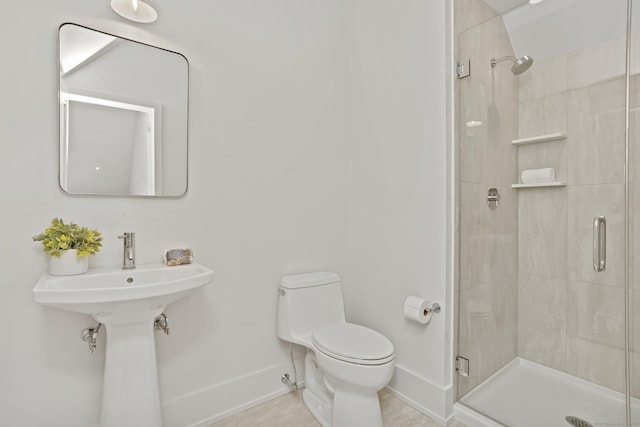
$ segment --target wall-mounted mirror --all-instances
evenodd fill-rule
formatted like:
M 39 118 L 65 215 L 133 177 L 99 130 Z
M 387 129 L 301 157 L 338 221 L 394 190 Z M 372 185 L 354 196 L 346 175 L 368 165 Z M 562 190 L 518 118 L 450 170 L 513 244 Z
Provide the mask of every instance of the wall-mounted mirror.
M 59 30 L 60 90 L 60 186 L 67 192 L 73 194 L 155 196 L 182 196 L 187 189 L 188 61 L 180 54 L 73 24 L 62 24 Z

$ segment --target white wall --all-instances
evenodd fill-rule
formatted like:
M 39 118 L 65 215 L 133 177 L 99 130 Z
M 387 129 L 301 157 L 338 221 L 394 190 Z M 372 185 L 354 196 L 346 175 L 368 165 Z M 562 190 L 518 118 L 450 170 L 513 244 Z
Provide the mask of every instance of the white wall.
M 96 323 L 89 317 L 35 305 L 31 290 L 48 261 L 30 237 L 40 232 L 54 215 L 102 230 L 105 237 L 104 250 L 91 260 L 91 267 L 120 265 L 122 242 L 115 237 L 125 231 L 136 231 L 139 264 L 158 262 L 163 248 L 190 245 L 199 262 L 216 270 L 215 283 L 167 308 L 173 334 L 157 337 L 157 356 L 166 425 L 171 426 L 199 422 L 284 391 L 278 377 L 288 366 L 288 347 L 275 337 L 276 289 L 281 275 L 318 269 L 334 270 L 344 275 L 349 317 L 387 333 L 396 346 L 402 376 L 394 388 L 417 401 L 415 385 L 446 392 L 448 382 L 444 317 L 437 317 L 427 329 L 409 324 L 402 318 L 402 301 L 410 293 L 445 301 L 446 204 L 444 2 L 366 2 L 274 0 L 267 2 L 233 0 L 154 3 L 161 17 L 154 25 L 136 26 L 121 21 L 104 2 L 38 0 L 30 3 L 14 3 L 0 14 L 3 96 L 0 106 L 0 180 L 1 244 L 0 315 L 0 423 L 36 426 L 84 426 L 98 423 L 105 336 L 101 334 L 98 352 L 91 356 L 79 338 L 81 330 Z M 184 53 L 190 61 L 190 191 L 180 199 L 70 197 L 57 185 L 57 27 L 64 22 L 73 22 Z M 417 403 L 440 413 L 441 402 L 423 401 Z
M 106 239 L 103 251 L 90 261 L 92 266 L 119 266 L 122 242 L 115 237 L 125 231 L 137 232 L 137 256 L 139 264 L 158 262 L 163 248 L 192 245 L 197 261 L 217 271 L 214 284 L 166 309 L 173 328 L 170 337 L 158 336 L 158 358 L 161 393 L 168 425 L 184 425 L 278 390 L 284 391 L 279 376 L 287 367 L 288 347 L 277 340 L 275 328 L 276 288 L 281 275 L 312 269 L 342 270 L 346 215 L 344 182 L 345 132 L 343 57 L 347 12 L 339 0 L 319 3 L 283 0 L 260 3 L 234 0 L 218 2 L 158 3 L 160 21 L 147 27 L 125 24 L 109 8 L 109 2 L 62 1 L 11 5 L 11 13 L 1 13 L 3 65 L 0 77 L 4 83 L 0 133 L 4 153 L 0 161 L 2 235 L 0 294 L 1 345 L 0 362 L 0 424 L 82 426 L 98 423 L 105 336 L 101 335 L 98 352 L 92 357 L 78 337 L 83 328 L 96 323 L 89 317 L 35 305 L 30 290 L 46 267 L 46 259 L 30 237 L 40 232 L 54 215 L 102 230 Z M 60 23 L 71 21 L 184 53 L 191 64 L 190 137 L 190 188 L 187 197 L 176 199 L 69 197 L 57 185 L 57 30 Z M 208 401 L 183 415 L 177 412 L 193 403 L 190 392 Z M 258 379 L 248 387 L 232 388 L 243 375 Z M 251 377 L 258 370 L 268 373 Z
M 354 2 L 356 47 L 354 84 L 355 90 L 355 136 L 350 148 L 348 210 L 348 274 L 345 283 L 348 320 L 375 328 L 391 338 L 395 346 L 397 369 L 390 386 L 398 395 L 441 421 L 447 416 L 446 395 L 452 390 L 448 363 L 451 355 L 445 343 L 448 311 L 447 280 L 447 170 L 446 85 L 448 80 L 446 59 L 447 12 L 444 1 L 430 2 L 415 0 L 401 2 L 359 0 Z M 444 305 L 446 309 L 426 326 L 410 322 L 403 317 L 403 304 L 408 295 L 421 296 Z

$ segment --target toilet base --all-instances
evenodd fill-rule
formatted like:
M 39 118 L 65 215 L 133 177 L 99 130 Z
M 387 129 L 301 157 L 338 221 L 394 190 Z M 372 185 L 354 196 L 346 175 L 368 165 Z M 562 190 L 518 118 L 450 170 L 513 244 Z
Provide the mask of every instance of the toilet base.
M 304 389 L 302 395 L 303 401 L 308 410 L 321 425 L 323 427 L 383 427 L 378 395 L 365 396 L 354 394 L 344 391 L 337 390 L 333 401 L 329 405 L 307 389 Z
M 332 404 L 328 405 L 323 402 L 315 395 L 307 389 L 305 389 L 302 394 L 302 398 L 304 403 L 306 407 L 316 420 L 320 423 L 322 427 L 332 427 L 331 423 L 332 415 Z
M 370 395 L 364 395 L 353 393 L 349 390 L 343 390 L 336 388 L 334 392 L 333 409 L 333 422 L 331 427 L 383 427 L 379 401 L 377 393 Z
M 333 396 L 332 391 L 327 388 L 324 375 L 318 366 L 314 353 L 308 349 L 305 356 L 305 388 L 302 394 L 304 404 L 318 422 L 324 427 L 332 427 L 331 423 L 333 411 Z
M 361 384 L 357 386 L 334 378 L 330 381 L 319 365 L 318 357 L 326 358 L 323 354 L 318 355 L 308 349 L 305 358 L 305 388 L 302 394 L 303 401 L 308 410 L 323 427 L 383 427 L 380 406 L 377 391 L 388 382 L 392 373 L 392 369 L 385 369 L 385 374 L 375 386 L 366 387 Z M 380 368 L 373 366 L 363 366 L 362 369 L 371 370 Z M 344 366 L 345 362 L 335 361 L 338 366 Z M 368 380 L 371 376 L 365 375 Z

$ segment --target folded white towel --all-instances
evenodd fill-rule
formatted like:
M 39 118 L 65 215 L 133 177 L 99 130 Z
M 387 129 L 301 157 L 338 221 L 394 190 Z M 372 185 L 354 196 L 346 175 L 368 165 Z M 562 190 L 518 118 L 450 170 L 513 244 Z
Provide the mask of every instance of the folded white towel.
M 554 182 L 556 178 L 555 177 L 555 172 L 554 168 L 543 168 L 539 169 L 531 169 L 522 171 L 521 176 L 521 180 L 522 184 L 547 183 Z

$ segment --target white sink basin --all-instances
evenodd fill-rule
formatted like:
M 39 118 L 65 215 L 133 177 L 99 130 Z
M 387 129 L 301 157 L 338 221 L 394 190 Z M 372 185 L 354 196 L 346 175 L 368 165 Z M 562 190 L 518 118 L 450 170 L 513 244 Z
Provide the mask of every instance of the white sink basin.
M 100 424 L 101 427 L 157 427 L 162 425 L 161 409 L 156 366 L 154 320 L 172 302 L 185 296 L 192 291 L 212 281 L 215 272 L 199 264 L 190 264 L 170 267 L 163 264 L 138 266 L 134 269 L 126 270 L 115 268 L 90 270 L 87 274 L 72 276 L 59 276 L 43 275 L 33 290 L 35 302 L 90 315 L 105 326 L 107 338 Z
M 189 264 L 169 267 L 163 264 L 141 265 L 134 269 L 127 270 L 112 268 L 90 270 L 87 274 L 70 276 L 52 276 L 45 273 L 33 289 L 35 301 L 42 304 L 54 306 L 67 310 L 94 315 L 129 309 L 136 310 L 136 306 L 142 303 L 148 308 L 163 308 L 170 303 L 184 296 L 190 291 L 209 283 L 213 278 L 213 271 L 199 264 Z

